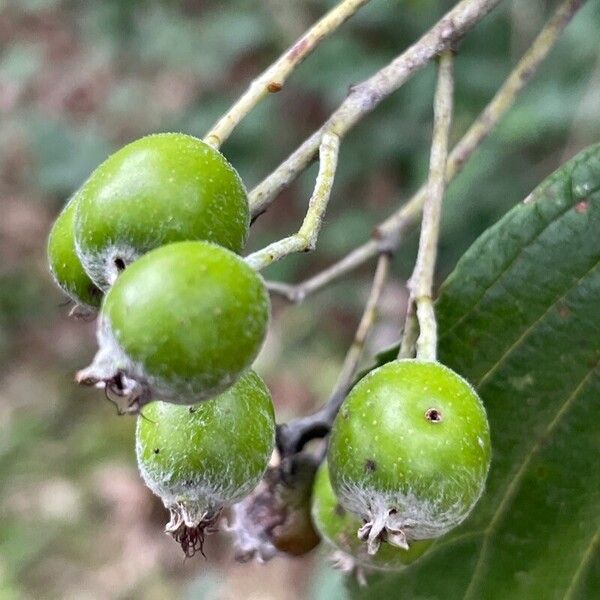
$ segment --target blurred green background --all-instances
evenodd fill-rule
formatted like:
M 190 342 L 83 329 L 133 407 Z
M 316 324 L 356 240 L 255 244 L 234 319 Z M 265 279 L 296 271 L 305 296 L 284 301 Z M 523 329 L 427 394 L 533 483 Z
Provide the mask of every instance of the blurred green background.
M 93 324 L 67 319 L 68 308 L 47 274 L 45 240 L 54 215 L 95 166 L 119 146 L 146 133 L 176 129 L 200 136 L 258 73 L 335 2 L 331 0 L 11 0 L 0 2 L 0 598 L 195 598 L 278 599 L 342 597 L 341 579 L 328 568 L 322 549 L 301 560 L 275 559 L 266 566 L 233 564 L 226 534 L 208 538 L 207 558 L 183 559 L 176 545 L 162 533 L 166 513 L 138 479 L 133 450 L 134 419 L 117 416 L 99 392 L 76 389 L 71 377 L 94 353 Z M 438 276 L 440 282 L 477 235 L 523 197 L 554 168 L 588 144 L 600 140 L 599 2 L 586 5 L 515 107 L 452 186 L 445 207 Z M 236 131 L 223 149 L 251 188 L 312 132 L 345 97 L 349 86 L 372 74 L 424 32 L 453 2 L 434 0 L 374 0 L 300 67 L 281 93 L 266 99 Z M 291 257 L 270 268 L 268 277 L 295 282 L 317 271 L 369 237 L 371 228 L 421 184 L 427 169 L 435 70 L 431 65 L 385 102 L 343 141 L 340 169 L 317 253 Z M 367 294 L 372 265 L 368 265 L 296 307 L 275 299 L 272 331 L 256 368 L 269 382 L 281 421 L 311 410 L 324 400 L 332 387 Z M 463 41 L 457 61 L 455 141 L 482 109 L 557 3 L 541 0 L 507 0 Z M 297 229 L 316 172 L 313 166 L 254 224 L 251 250 Z M 398 336 L 405 301 L 404 282 L 411 269 L 417 243 L 414 235 L 395 259 L 394 276 L 383 298 L 381 319 L 368 345 L 371 353 Z

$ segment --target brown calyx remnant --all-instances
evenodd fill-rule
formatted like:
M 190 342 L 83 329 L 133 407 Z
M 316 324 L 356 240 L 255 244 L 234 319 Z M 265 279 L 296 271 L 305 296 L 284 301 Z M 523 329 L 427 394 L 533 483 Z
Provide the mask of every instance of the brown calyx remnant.
M 409 547 L 406 531 L 402 528 L 395 525 L 389 518 L 397 514 L 397 509 L 391 509 L 375 515 L 370 521 L 366 522 L 359 529 L 357 533 L 360 540 L 366 542 L 367 546 L 367 551 L 369 555 L 375 555 L 383 541 L 393 545 L 408 551 Z
M 186 557 L 193 557 L 198 551 L 206 558 L 203 550 L 203 546 L 206 535 L 217 532 L 216 523 L 220 515 L 220 511 L 205 513 L 199 521 L 195 524 L 187 522 L 181 509 L 179 506 L 170 508 L 170 520 L 165 528 L 165 532 L 173 538 L 181 547 Z
M 95 374 L 93 366 L 77 372 L 75 378 L 77 384 L 87 386 L 104 388 L 106 399 L 115 405 L 117 409 L 117 414 L 122 415 L 136 415 L 140 414 L 141 408 L 150 401 L 150 393 L 148 387 L 128 377 L 121 371 L 116 371 L 112 376 L 108 376 L 103 379 L 101 375 Z

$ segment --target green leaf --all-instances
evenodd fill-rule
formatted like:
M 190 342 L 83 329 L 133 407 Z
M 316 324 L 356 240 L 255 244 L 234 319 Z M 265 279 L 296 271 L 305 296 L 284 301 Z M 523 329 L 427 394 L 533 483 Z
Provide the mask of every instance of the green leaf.
M 469 249 L 441 289 L 437 307 L 440 329 L 440 360 L 462 374 L 476 386 L 486 406 L 492 431 L 493 459 L 487 489 L 471 517 L 463 525 L 439 540 L 425 557 L 399 575 L 374 577 L 369 588 L 354 591 L 355 598 L 484 599 L 551 599 L 600 597 L 600 268 L 600 144 L 581 153 L 543 182 L 530 196 L 485 233 Z M 380 363 L 390 359 L 392 352 L 380 356 Z

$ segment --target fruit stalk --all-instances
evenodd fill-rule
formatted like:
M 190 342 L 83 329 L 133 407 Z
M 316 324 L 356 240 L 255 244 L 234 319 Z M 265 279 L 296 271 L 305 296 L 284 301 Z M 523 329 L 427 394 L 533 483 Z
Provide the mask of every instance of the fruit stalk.
M 332 34 L 363 6 L 370 0 L 343 0 L 317 22 L 278 59 L 251 83 L 246 91 L 220 119 L 205 136 L 204 141 L 215 148 L 219 148 L 228 138 L 233 130 L 250 111 L 264 98 L 270 93 L 280 92 L 288 77 L 294 70 L 321 42 Z
M 433 280 L 437 255 L 437 250 L 441 217 L 441 209 L 446 185 L 445 176 L 448 153 L 448 142 L 452 120 L 454 84 L 453 67 L 453 52 L 447 49 L 440 57 L 437 83 L 434 101 L 434 120 L 427 196 L 425 200 L 418 253 L 413 273 L 408 283 L 410 293 L 406 322 L 415 319 L 415 310 L 420 332 L 415 341 L 414 336 L 416 329 L 414 325 L 407 327 L 401 344 L 400 357 L 412 356 L 413 344 L 416 340 L 417 358 L 435 362 L 437 353 L 437 325 L 433 305 Z
M 311 415 L 297 419 L 289 423 L 278 426 L 277 433 L 277 443 L 282 457 L 290 456 L 300 451 L 306 442 L 317 437 L 324 437 L 329 431 L 336 416 L 340 406 L 352 385 L 358 365 L 363 354 L 366 340 L 377 319 L 378 305 L 388 276 L 391 259 L 390 254 L 382 254 L 379 258 L 373 282 L 365 308 L 361 318 L 352 344 L 346 355 L 341 371 L 333 391 L 327 403 L 320 409 Z
M 530 47 L 487 105 L 453 149 L 448 159 L 446 170 L 446 182 L 450 183 L 460 172 L 475 150 L 479 147 L 514 104 L 518 95 L 530 81 L 559 39 L 561 34 L 583 3 L 581 0 L 564 0 L 540 32 Z M 426 182 L 409 200 L 376 228 L 371 239 L 354 249 L 346 256 L 317 274 L 298 284 L 290 284 L 278 282 L 268 282 L 268 286 L 271 291 L 293 302 L 301 302 L 309 295 L 317 291 L 378 255 L 383 250 L 390 252 L 395 251 L 402 241 L 405 234 L 415 226 L 420 217 L 427 190 Z M 264 180 L 250 195 L 254 205 L 259 188 L 268 180 Z M 272 201 L 272 196 L 262 209 Z

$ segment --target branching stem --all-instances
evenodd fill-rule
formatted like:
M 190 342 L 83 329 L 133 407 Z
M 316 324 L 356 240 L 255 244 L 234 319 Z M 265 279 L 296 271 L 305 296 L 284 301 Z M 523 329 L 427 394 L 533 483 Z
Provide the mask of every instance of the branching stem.
M 377 227 L 372 238 L 327 269 L 299 285 L 270 282 L 270 290 L 296 302 L 379 254 L 379 260 L 371 294 L 357 332 L 355 342 L 349 351 L 337 384 L 328 402 L 316 413 L 278 426 L 277 443 L 282 456 L 294 455 L 311 439 L 327 435 L 340 406 L 348 391 L 368 333 L 375 319 L 375 310 L 389 267 L 390 257 L 401 241 L 403 234 L 417 222 L 426 202 L 430 198 L 429 216 L 425 216 L 422 245 L 428 249 L 421 261 L 420 274 L 412 278 L 411 287 L 420 294 L 417 311 L 411 310 L 406 326 L 404 354 L 412 356 L 414 346 L 418 343 L 420 356 L 435 359 L 435 317 L 431 300 L 431 284 L 435 262 L 435 249 L 439 228 L 439 211 L 445 185 L 457 175 L 470 157 L 514 103 L 518 94 L 530 80 L 584 0 L 564 0 L 494 97 L 447 157 L 447 141 L 452 85 L 450 53 L 445 53 L 442 59 L 435 104 L 436 122 L 429 181 L 408 202 Z M 417 43 L 372 78 L 354 88 L 346 100 L 321 129 L 315 133 L 251 193 L 252 213 L 256 216 L 265 210 L 275 196 L 292 181 L 310 163 L 325 131 L 333 131 L 341 137 L 365 114 L 374 108 L 383 97 L 401 85 L 415 71 L 436 55 L 451 49 L 451 44 L 499 2 L 474 2 L 462 1 Z M 362 104 L 359 99 L 365 100 L 365 94 L 370 95 L 370 103 Z M 380 77 L 387 78 L 385 85 L 380 86 Z
M 314 25 L 299 39 L 275 62 L 252 82 L 246 91 L 220 119 L 205 136 L 204 141 L 216 148 L 220 147 L 227 139 L 238 124 L 260 101 L 270 93 L 275 93 L 281 90 L 290 74 L 322 41 L 333 33 L 363 6 L 370 0 L 343 0 Z
M 254 270 L 261 270 L 276 261 L 292 253 L 313 250 L 316 244 L 333 185 L 337 164 L 339 149 L 339 137 L 333 133 L 326 132 L 323 136 L 320 147 L 320 157 L 319 170 L 314 188 L 304 220 L 299 230 L 296 234 L 277 241 L 250 255 L 245 260 Z
M 502 1 L 500 0 L 462 0 L 442 18 L 414 44 L 394 60 L 368 79 L 352 87 L 351 91 L 347 97 L 321 128 L 310 136 L 305 142 L 250 193 L 251 214 L 255 217 L 265 211 L 276 195 L 288 185 L 311 163 L 319 146 L 323 132 L 332 132 L 342 137 L 358 122 L 375 108 L 380 102 L 402 86 L 411 76 L 458 40 Z
M 518 95 L 531 79 L 539 67 L 555 45 L 564 29 L 584 2 L 580 0 L 563 1 L 493 98 L 453 149 L 448 159 L 446 170 L 446 183 L 452 181 L 460 172 L 467 161 L 513 105 Z M 424 184 L 410 200 L 377 227 L 372 238 L 326 269 L 299 284 L 290 284 L 269 282 L 270 291 L 283 296 L 293 302 L 298 302 L 373 258 L 383 249 L 393 252 L 401 242 L 405 233 L 412 229 L 419 219 L 425 198 L 427 188 Z

